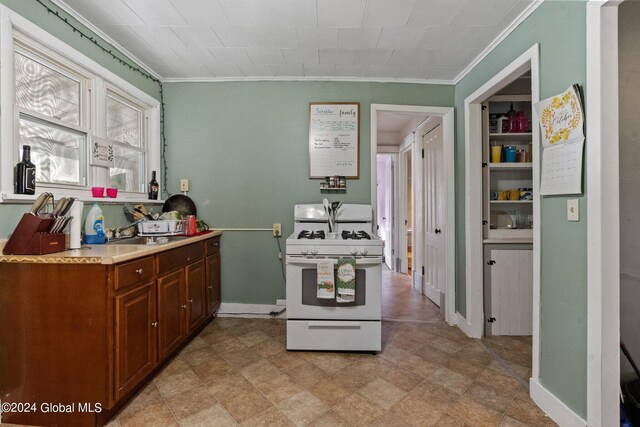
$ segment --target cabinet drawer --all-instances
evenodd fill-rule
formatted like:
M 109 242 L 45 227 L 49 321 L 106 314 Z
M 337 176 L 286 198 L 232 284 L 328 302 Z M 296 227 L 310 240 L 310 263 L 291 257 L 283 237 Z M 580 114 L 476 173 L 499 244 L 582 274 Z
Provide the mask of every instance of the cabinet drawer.
M 206 249 L 206 254 L 209 255 L 217 253 L 220 251 L 220 236 L 219 236 L 212 238 L 205 241 Z
M 158 254 L 158 274 L 162 274 L 194 262 L 200 259 L 204 256 L 204 246 L 202 242 L 198 242 L 189 245 L 174 249 Z
M 121 289 L 137 282 L 146 281 L 153 277 L 153 257 L 147 257 L 122 264 L 116 266 L 116 276 L 115 289 Z

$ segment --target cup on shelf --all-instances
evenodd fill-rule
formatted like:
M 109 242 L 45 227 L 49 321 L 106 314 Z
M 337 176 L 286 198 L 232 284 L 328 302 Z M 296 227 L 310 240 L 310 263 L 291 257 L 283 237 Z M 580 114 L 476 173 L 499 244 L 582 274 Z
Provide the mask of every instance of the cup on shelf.
M 106 191 L 107 197 L 112 198 L 116 198 L 118 193 L 118 189 L 116 188 L 107 188 Z
M 497 200 L 508 200 L 508 190 L 498 190 L 497 193 Z
M 502 146 L 500 145 L 492 145 L 491 148 L 491 162 L 493 163 L 497 163 L 501 162 Z
M 490 200 L 498 200 L 498 191 L 495 190 L 491 190 L 490 193 Z
M 516 148 L 512 146 L 509 146 L 505 147 L 505 161 L 508 162 L 515 162 L 516 160 Z
M 519 191 L 519 199 L 522 200 L 531 200 L 533 199 L 532 190 L 531 188 L 520 188 Z
M 516 151 L 516 161 L 519 162 L 526 162 L 527 158 L 527 154 L 525 150 L 521 149 Z
M 92 194 L 92 196 L 96 198 L 100 198 L 104 197 L 104 187 L 93 187 L 91 188 Z
M 520 191 L 517 189 L 511 189 L 513 190 L 508 190 L 508 199 L 511 200 L 520 200 Z

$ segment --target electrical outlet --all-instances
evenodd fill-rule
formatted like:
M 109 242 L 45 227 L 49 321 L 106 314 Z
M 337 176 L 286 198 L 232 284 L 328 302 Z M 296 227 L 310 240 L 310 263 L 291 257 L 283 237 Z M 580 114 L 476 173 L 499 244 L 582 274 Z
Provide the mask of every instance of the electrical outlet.
M 180 191 L 187 192 L 189 191 L 189 180 L 187 179 L 181 179 L 180 182 Z
M 274 223 L 273 226 L 273 236 L 276 237 L 281 237 L 282 233 L 281 227 L 281 223 Z
M 577 199 L 568 199 L 567 202 L 567 220 L 570 221 L 579 221 L 579 200 Z

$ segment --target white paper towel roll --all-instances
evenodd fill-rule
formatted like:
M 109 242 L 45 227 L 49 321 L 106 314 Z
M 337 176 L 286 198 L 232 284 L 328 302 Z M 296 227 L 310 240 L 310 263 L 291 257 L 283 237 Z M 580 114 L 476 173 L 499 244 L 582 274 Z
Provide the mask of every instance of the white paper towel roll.
M 81 232 L 82 226 L 83 202 L 76 200 L 73 204 L 70 210 L 69 215 L 74 217 L 73 218 L 70 223 L 70 227 L 69 246 L 70 249 L 79 249 L 81 246 Z

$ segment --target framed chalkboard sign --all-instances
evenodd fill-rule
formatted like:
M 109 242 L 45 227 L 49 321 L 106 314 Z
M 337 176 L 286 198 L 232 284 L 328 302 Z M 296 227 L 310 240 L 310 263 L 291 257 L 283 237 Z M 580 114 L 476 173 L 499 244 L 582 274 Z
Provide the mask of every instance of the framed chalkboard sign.
M 323 178 L 337 175 L 355 179 L 359 179 L 359 103 L 309 103 L 309 178 Z

